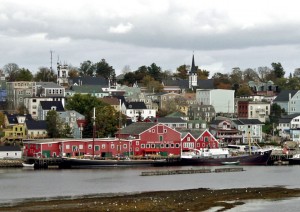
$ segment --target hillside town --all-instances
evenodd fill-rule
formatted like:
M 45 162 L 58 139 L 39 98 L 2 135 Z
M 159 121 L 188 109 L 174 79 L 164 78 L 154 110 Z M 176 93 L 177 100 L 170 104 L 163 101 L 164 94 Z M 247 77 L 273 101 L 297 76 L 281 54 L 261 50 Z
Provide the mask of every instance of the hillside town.
M 208 72 L 200 69 L 195 64 L 195 59 L 193 54 L 191 65 L 178 67 L 176 74 L 168 75 L 154 64 L 148 67 L 142 67 L 135 72 L 128 72 L 119 76 L 114 76 L 114 70 L 103 59 L 101 63 L 109 67 L 110 72 L 105 73 L 105 69 L 88 73 L 91 63 L 83 62 L 81 69 L 81 75 L 73 75 L 75 71 L 65 64 L 57 63 L 56 73 L 42 69 L 38 72 L 42 77 L 37 81 L 17 80 L 16 76 L 25 70 L 18 70 L 6 73 L 2 72 L 0 97 L 2 110 L 1 115 L 1 158 L 15 158 L 30 157 L 45 158 L 91 156 L 110 158 L 124 156 L 129 157 L 153 155 L 166 156 L 180 155 L 184 151 L 191 149 L 219 148 L 231 145 L 246 145 L 250 142 L 265 145 L 273 144 L 283 147 L 286 141 L 299 142 L 300 126 L 299 90 L 284 90 L 284 86 L 275 85 L 271 80 L 263 81 L 258 79 L 267 79 L 266 74 L 273 75 L 281 63 L 273 64 L 274 70 L 265 70 L 264 77 L 257 78 L 253 77 L 249 80 L 254 71 L 246 70 L 243 77 L 237 77 L 243 72 L 235 67 L 230 77 L 244 78 L 244 84 L 228 84 L 225 74 L 218 73 L 208 80 Z M 286 84 L 291 84 L 292 78 Z

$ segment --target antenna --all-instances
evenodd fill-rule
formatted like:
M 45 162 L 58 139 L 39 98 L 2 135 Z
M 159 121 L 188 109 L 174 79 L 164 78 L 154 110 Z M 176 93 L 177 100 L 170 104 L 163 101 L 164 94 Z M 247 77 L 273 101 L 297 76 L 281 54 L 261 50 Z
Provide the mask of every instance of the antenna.
M 54 51 L 50 50 L 50 64 L 51 62 L 50 69 L 51 73 L 53 69 L 52 68 L 52 56 L 53 52 Z

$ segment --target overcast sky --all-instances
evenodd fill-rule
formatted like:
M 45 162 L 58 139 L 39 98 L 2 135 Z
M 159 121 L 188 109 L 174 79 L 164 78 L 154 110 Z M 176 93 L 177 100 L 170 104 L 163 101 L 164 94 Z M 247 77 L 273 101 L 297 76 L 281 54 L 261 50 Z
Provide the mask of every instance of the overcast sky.
M 40 1 L 36 0 L 0 0 L 0 68 L 9 63 L 15 63 L 34 72 L 40 67 L 50 67 L 50 50 L 53 50 L 53 68 L 58 61 L 77 67 L 84 61 L 98 62 L 103 58 L 116 69 L 117 75 L 128 64 L 133 72 L 139 67 L 144 65 L 148 66 L 154 62 L 164 70 L 175 71 L 178 66 L 185 64 L 190 65 L 194 52 L 196 65 L 203 69 L 210 71 L 210 77 L 216 72 L 229 73 L 234 66 L 243 69 L 264 66 L 271 67 L 271 62 L 280 62 L 287 73 L 293 72 L 295 68 L 300 68 L 300 14 L 299 10 L 300 2 L 292 0 L 198 0 L 80 0 L 67 1 L 63 0 Z

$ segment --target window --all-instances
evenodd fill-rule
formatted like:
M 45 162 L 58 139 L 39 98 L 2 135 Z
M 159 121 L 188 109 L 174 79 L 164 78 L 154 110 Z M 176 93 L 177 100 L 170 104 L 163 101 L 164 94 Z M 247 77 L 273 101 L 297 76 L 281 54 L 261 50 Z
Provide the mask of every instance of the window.
M 170 144 L 171 148 L 174 148 L 174 144 L 172 143 Z
M 187 137 L 187 141 L 190 141 L 190 137 Z
M 175 145 L 176 148 L 179 148 L 179 144 L 177 142 Z
M 79 149 L 83 149 L 83 145 L 81 145 L 83 144 L 79 145 Z
M 95 151 L 99 151 L 100 150 L 100 146 L 98 145 L 97 144 L 94 148 Z
M 111 149 L 114 149 L 115 147 L 115 145 L 113 144 L 111 144 Z
M 159 141 L 163 141 L 163 136 L 161 134 L 159 137 Z
M 150 148 L 150 144 L 146 144 L 146 148 Z
M 102 144 L 101 148 L 104 149 L 105 149 L 105 144 Z
M 52 146 L 51 142 L 49 145 L 48 143 L 48 147 L 51 147 Z
M 141 148 L 144 149 L 145 148 L 145 144 L 141 144 Z
M 126 149 L 127 149 L 127 144 L 123 144 L 123 148 Z
M 92 144 L 89 144 L 88 147 L 88 149 L 92 149 Z

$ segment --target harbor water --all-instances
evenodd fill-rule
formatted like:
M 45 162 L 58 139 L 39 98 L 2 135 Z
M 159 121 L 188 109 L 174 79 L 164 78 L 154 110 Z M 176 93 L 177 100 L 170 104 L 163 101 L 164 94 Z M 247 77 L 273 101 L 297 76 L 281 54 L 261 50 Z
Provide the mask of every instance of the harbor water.
M 221 167 L 162 167 L 110 168 L 88 169 L 57 169 L 35 170 L 20 168 L 8 168 L 0 169 L 0 204 L 10 204 L 31 199 L 37 200 L 42 199 L 71 198 L 90 195 L 95 196 L 110 195 L 126 193 L 133 193 L 147 191 L 178 190 L 200 188 L 222 189 L 233 188 L 260 187 L 264 187 L 283 186 L 289 188 L 300 188 L 300 182 L 298 179 L 300 175 L 300 166 L 243 166 L 244 171 L 240 172 L 208 173 L 150 176 L 141 176 L 141 172 L 158 170 L 187 169 L 209 169 L 213 170 Z M 276 212 L 275 204 L 268 204 L 268 201 L 254 201 L 255 208 L 261 205 L 262 210 L 268 207 L 273 207 Z M 300 206 L 299 199 L 295 199 L 283 200 L 275 203 L 284 205 L 293 202 L 294 205 Z M 250 202 L 233 210 L 241 209 L 239 211 L 246 211 L 251 210 L 251 207 L 247 208 L 253 202 Z

